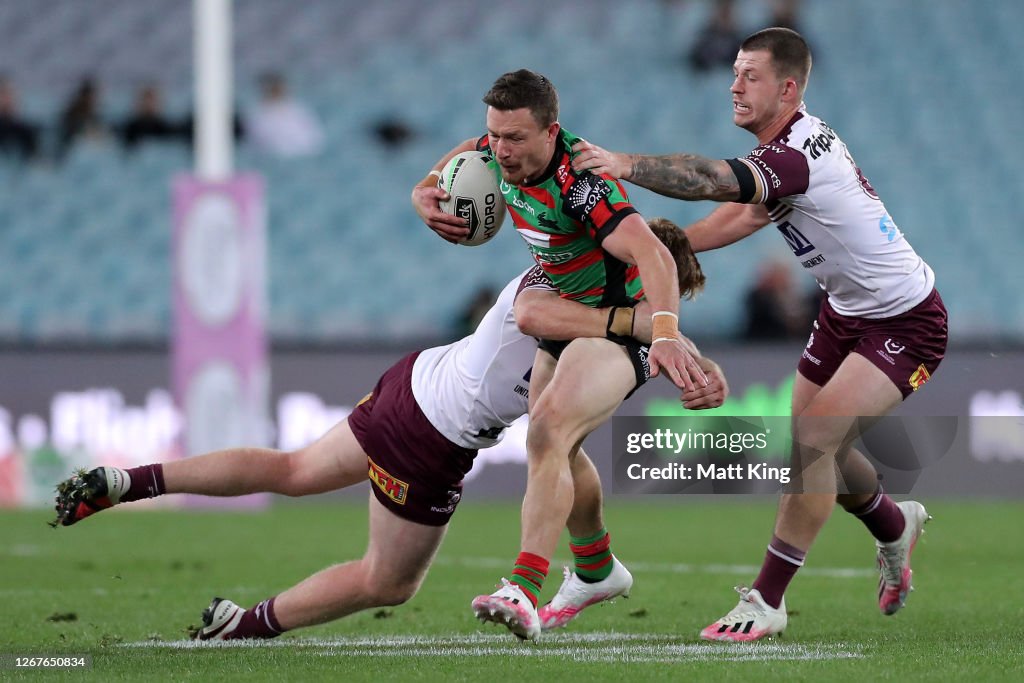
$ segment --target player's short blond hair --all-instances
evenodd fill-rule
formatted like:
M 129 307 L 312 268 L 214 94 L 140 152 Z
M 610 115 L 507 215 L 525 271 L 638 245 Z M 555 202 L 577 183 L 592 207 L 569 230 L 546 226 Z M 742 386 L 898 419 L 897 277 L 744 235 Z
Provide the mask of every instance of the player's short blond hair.
M 812 59 L 810 49 L 804 38 L 797 32 L 787 28 L 771 27 L 759 31 L 746 38 L 740 46 L 740 51 L 766 51 L 770 53 L 772 65 L 777 75 L 782 78 L 792 77 L 798 84 L 801 95 L 806 88 L 812 65 Z

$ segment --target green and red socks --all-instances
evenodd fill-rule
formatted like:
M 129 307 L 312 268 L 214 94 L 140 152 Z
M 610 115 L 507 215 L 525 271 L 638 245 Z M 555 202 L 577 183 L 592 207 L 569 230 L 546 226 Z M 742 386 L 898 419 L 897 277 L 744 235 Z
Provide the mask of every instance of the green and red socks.
M 577 537 L 570 535 L 570 548 L 574 557 L 574 570 L 579 579 L 585 583 L 596 583 L 604 580 L 609 576 L 613 568 L 613 558 L 610 549 L 610 537 L 606 530 L 603 528 L 595 534 L 585 537 Z
M 549 561 L 537 555 L 521 551 L 515 563 L 510 582 L 517 585 L 536 608 L 543 584 L 549 569 Z

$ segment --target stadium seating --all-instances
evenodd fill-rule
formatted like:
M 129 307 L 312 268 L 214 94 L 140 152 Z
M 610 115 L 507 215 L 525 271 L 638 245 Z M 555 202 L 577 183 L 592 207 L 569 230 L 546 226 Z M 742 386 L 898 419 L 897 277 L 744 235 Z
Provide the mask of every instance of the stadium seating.
M 739 154 L 752 140 L 729 121 L 728 70 L 699 77 L 688 72 L 680 56 L 706 19 L 703 3 L 594 0 L 587 3 L 497 3 L 306 0 L 300 10 L 276 0 L 248 0 L 235 4 L 237 100 L 242 107 L 253 101 L 253 78 L 265 69 L 281 70 L 325 121 L 328 151 L 314 158 L 282 161 L 241 148 L 236 165 L 262 173 L 268 180 L 270 329 L 277 340 L 329 342 L 443 337 L 478 285 L 499 286 L 530 263 L 526 250 L 510 228 L 486 246 L 471 250 L 442 243 L 419 223 L 408 202 L 409 187 L 454 143 L 483 131 L 482 94 L 501 71 L 527 65 L 548 74 L 560 89 L 563 125 L 609 147 L 658 152 L 693 150 L 717 157 Z M 1024 254 L 1010 207 L 1024 190 L 1012 163 L 1024 152 L 1012 118 L 1021 107 L 1012 76 L 1024 70 L 1014 30 L 1024 23 L 1024 3 L 994 0 L 985 3 L 867 0 L 857 3 L 805 2 L 803 20 L 817 57 L 807 104 L 840 132 L 908 238 L 936 270 L 957 339 L 1024 335 L 1024 309 L 1015 268 Z M 170 321 L 170 178 L 189 167 L 190 153 L 180 146 L 148 144 L 128 155 L 113 143 L 77 145 L 62 164 L 22 166 L 0 158 L 0 341 L 155 341 L 167 337 Z M 34 2 L 6 3 L 0 29 L 0 62 L 18 86 L 27 116 L 52 123 L 67 92 L 84 72 L 95 73 L 104 87 L 104 111 L 112 120 L 124 116 L 140 81 L 161 82 L 171 114 L 184 115 L 192 98 L 189 2 L 120 0 L 51 0 L 52 11 L 37 13 Z M 700 337 L 733 335 L 740 325 L 742 297 L 764 258 L 787 257 L 785 245 L 770 229 L 727 251 L 703 257 L 709 288 L 699 302 L 685 305 L 683 322 Z M 641 211 L 686 223 L 711 209 L 710 203 L 686 204 L 631 189 Z M 368 132 L 374 121 L 389 114 L 405 117 L 419 135 L 397 151 L 379 146 Z M 766 2 L 738 2 L 741 24 L 755 28 L 764 20 Z

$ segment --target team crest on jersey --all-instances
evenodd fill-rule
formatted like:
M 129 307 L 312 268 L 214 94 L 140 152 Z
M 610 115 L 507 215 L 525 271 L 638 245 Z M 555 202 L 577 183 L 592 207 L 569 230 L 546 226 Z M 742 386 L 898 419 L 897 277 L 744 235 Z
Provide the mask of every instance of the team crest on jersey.
M 407 483 L 396 478 L 375 463 L 369 456 L 367 459 L 369 464 L 368 477 L 381 491 L 397 504 L 404 505 L 407 499 L 409 488 Z
M 569 206 L 573 209 L 581 212 L 583 216 L 587 216 L 594 207 L 605 197 L 611 193 L 611 186 L 598 176 L 588 173 L 576 179 L 571 186 L 568 195 Z
M 909 379 L 909 383 L 911 387 L 915 392 L 930 380 L 930 374 L 924 364 L 920 364 L 916 370 L 912 374 Z

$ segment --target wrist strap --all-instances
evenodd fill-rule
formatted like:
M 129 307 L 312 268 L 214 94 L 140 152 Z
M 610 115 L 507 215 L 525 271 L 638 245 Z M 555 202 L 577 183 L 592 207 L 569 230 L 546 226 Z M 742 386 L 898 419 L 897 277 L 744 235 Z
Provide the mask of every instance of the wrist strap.
M 629 337 L 633 335 L 634 322 L 635 318 L 635 309 L 630 307 L 611 307 L 606 328 L 606 337 L 611 338 L 612 336 Z
M 438 187 L 442 175 L 441 171 L 434 169 L 429 172 L 418 184 L 419 186 L 430 187 Z
M 667 339 L 674 340 L 679 337 L 678 324 L 678 316 L 673 313 L 665 311 L 657 311 L 652 316 L 652 344 L 658 341 Z

